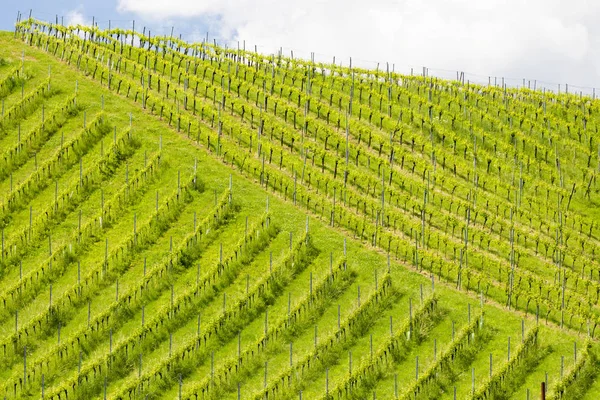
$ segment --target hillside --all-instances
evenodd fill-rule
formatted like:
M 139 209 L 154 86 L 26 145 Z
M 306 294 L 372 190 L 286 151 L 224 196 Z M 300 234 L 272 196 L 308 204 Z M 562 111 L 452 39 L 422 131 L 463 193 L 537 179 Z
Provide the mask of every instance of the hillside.
M 1 251 L 0 284 L 0 394 L 10 398 L 86 399 L 175 398 L 190 399 L 539 398 L 542 381 L 548 386 L 547 398 L 594 399 L 600 395 L 597 353 L 600 286 L 600 197 L 597 177 L 600 170 L 600 101 L 575 94 L 560 94 L 394 74 L 388 70 L 364 70 L 232 49 L 127 31 L 59 26 L 29 19 L 20 23 L 17 31 L 0 33 L 0 202 Z

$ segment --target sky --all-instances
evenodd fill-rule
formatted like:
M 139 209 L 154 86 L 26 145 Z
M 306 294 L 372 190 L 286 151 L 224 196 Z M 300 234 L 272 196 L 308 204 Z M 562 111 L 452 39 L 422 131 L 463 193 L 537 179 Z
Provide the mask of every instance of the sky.
M 571 92 L 591 93 L 593 87 L 600 87 L 600 1 L 589 0 L 304 0 L 300 2 L 283 0 L 114 0 L 0 0 L 3 11 L 0 15 L 0 29 L 12 30 L 18 11 L 27 17 L 31 8 L 33 16 L 39 19 L 69 23 L 91 24 L 93 19 L 101 27 L 116 26 L 131 28 L 133 19 L 137 30 L 145 27 L 155 34 L 170 34 L 171 29 L 188 41 L 200 41 L 206 37 L 228 47 L 244 46 L 268 54 L 276 53 L 281 47 L 285 55 L 306 58 L 314 52 L 316 61 L 341 63 L 347 66 L 351 57 L 353 66 L 386 69 L 386 63 L 397 72 L 422 74 L 424 65 L 430 75 L 455 79 L 457 71 L 464 71 L 466 80 L 485 84 L 504 81 L 512 86 L 522 85 L 539 88 L 544 87 L 564 91 L 567 83 Z

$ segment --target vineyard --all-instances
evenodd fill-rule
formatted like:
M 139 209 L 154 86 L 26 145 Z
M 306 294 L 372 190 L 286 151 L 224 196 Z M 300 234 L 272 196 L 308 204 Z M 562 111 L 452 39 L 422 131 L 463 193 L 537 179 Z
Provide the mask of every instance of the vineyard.
M 19 21 L 14 32 L 0 32 L 0 232 L 0 395 L 7 399 L 539 399 L 543 389 L 547 399 L 597 399 L 600 395 L 598 340 L 600 333 L 600 243 L 600 100 L 574 93 L 487 86 L 394 72 L 387 66 L 373 70 L 304 60 L 278 53 L 270 55 L 208 43 L 191 43 L 142 31 L 59 25 L 31 19 Z

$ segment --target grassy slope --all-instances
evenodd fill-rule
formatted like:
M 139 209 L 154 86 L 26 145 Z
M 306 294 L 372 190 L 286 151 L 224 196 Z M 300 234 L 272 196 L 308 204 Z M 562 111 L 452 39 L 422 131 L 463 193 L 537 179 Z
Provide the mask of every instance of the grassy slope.
M 179 217 L 178 223 L 163 234 L 155 246 L 135 256 L 131 266 L 120 279 L 121 291 L 140 282 L 144 257 L 150 264 L 156 262 L 169 244 L 172 235 L 174 242 L 183 236 L 186 224 L 190 227 L 193 209 L 203 216 L 212 203 L 214 190 L 220 192 L 227 188 L 229 176 L 233 176 L 234 199 L 241 207 L 240 216 L 228 225 L 218 240 L 207 249 L 200 263 L 210 265 L 216 263 L 219 242 L 227 249 L 244 233 L 244 216 L 249 215 L 251 221 L 265 209 L 267 195 L 273 223 L 280 227 L 281 231 L 271 248 L 276 258 L 287 242 L 287 231 L 299 236 L 304 229 L 306 216 L 303 208 L 282 200 L 278 194 L 269 193 L 234 169 L 224 166 L 206 151 L 121 96 L 116 96 L 90 79 L 77 74 L 75 67 L 62 64 L 50 55 L 14 40 L 11 33 L 1 33 L 0 57 L 7 58 L 17 65 L 21 50 L 25 47 L 27 56 L 26 67 L 36 79 L 45 74 L 51 65 L 53 85 L 66 93 L 74 90 L 74 80 L 78 80 L 78 101 L 86 107 L 87 119 L 99 111 L 100 96 L 104 96 L 104 110 L 110 123 L 120 129 L 126 128 L 131 112 L 134 135 L 143 143 L 129 163 L 129 172 L 143 166 L 143 151 L 154 152 L 162 140 L 163 170 L 158 181 L 150 184 L 142 198 L 127 209 L 120 220 L 90 247 L 82 258 L 83 266 L 102 263 L 105 239 L 113 246 L 130 231 L 134 213 L 140 221 L 154 209 L 154 199 L 157 189 L 161 199 L 173 190 L 179 170 L 189 175 L 196 158 L 206 189 L 205 193 L 196 196 Z M 338 303 L 342 305 L 342 319 L 351 310 L 359 285 L 365 299 L 374 286 L 373 270 L 385 271 L 386 256 L 370 246 L 348 238 L 348 266 L 359 275 L 334 305 L 330 304 L 322 317 L 314 322 L 323 338 L 336 327 Z M 478 299 L 436 282 L 436 289 L 445 318 L 434 326 L 424 342 L 410 351 L 406 361 L 391 369 L 402 373 L 401 384 L 409 380 L 415 356 L 419 354 L 423 367 L 432 361 L 431 352 L 433 337 L 437 338 L 440 352 L 450 335 L 450 319 L 465 323 L 464 312 L 470 302 L 476 310 Z M 357 340 L 352 349 L 356 366 L 367 357 L 370 333 L 377 339 L 389 333 L 389 315 L 393 314 L 397 323 L 406 318 L 406 303 L 408 298 L 418 299 L 420 285 L 430 288 L 430 278 L 415 272 L 411 267 L 392 260 L 392 280 L 402 294 L 400 302 L 392 310 L 384 312 L 367 333 Z M 486 370 L 487 355 L 492 352 L 498 361 L 506 351 L 504 336 L 519 337 L 521 315 L 489 303 L 485 307 L 489 324 L 498 326 L 497 339 L 490 342 L 474 362 L 475 371 Z M 309 224 L 314 243 L 322 254 L 310 269 L 320 276 L 327 270 L 329 252 L 340 257 L 345 231 L 332 229 L 311 216 Z M 567 351 L 575 340 L 582 344 L 582 337 L 563 332 L 551 325 L 542 329 L 544 339 L 558 354 Z M 77 223 L 78 210 L 74 210 L 52 230 L 53 240 L 66 242 Z M 104 307 L 107 298 L 111 301 L 116 287 L 112 284 L 98 292 L 92 300 L 92 315 Z M 76 282 L 76 266 L 72 263 L 55 285 L 55 296 L 59 295 L 61 289 Z M 29 267 L 40 263 L 47 248 L 43 239 L 24 261 L 26 272 Z M 62 341 L 85 321 L 87 310 L 81 306 L 72 321 L 63 328 Z M 19 315 L 24 321 L 50 300 L 46 290 Z M 264 313 L 243 331 L 243 339 L 250 341 L 262 334 Z M 259 372 L 248 377 L 242 384 L 244 397 L 262 386 L 263 375 Z M 309 350 L 313 339 L 313 330 L 309 329 L 297 338 L 296 357 Z M 124 182 L 124 169 L 122 165 L 110 181 L 102 185 L 106 197 Z M 247 270 L 253 282 L 261 276 L 256 271 L 266 267 L 268 256 L 264 251 Z M 333 382 L 344 373 L 348 355 L 346 350 L 339 354 L 339 365 L 331 367 L 329 376 Z M 99 195 L 96 190 L 81 206 L 85 218 L 99 208 Z M 39 194 L 32 204 L 35 210 L 53 201 L 54 190 L 52 186 Z M 307 272 L 303 272 L 289 289 L 295 296 L 306 290 Z M 324 392 L 325 374 L 321 374 L 307 390 L 312 396 Z M 470 390 L 470 368 L 456 382 L 462 396 Z M 173 334 L 175 343 L 194 331 L 195 322 L 191 321 Z M 391 380 L 388 376 L 376 387 L 379 398 L 389 397 Z M 170 276 L 176 288 L 183 287 L 194 274 L 190 271 L 187 276 Z M 28 214 L 23 211 L 16 215 L 14 225 L 7 226 L 8 236 L 13 228 L 26 222 Z M 18 180 L 27 177 L 33 169 L 31 160 L 14 175 Z M 550 374 L 550 380 L 556 379 L 558 367 L 555 359 L 542 368 Z M 240 277 L 231 289 L 225 291 L 229 297 L 235 297 L 243 283 Z M 169 295 L 166 291 L 153 303 L 147 303 L 150 311 L 153 304 L 168 304 Z M 57 134 L 39 154 L 45 157 L 56 144 Z M 536 378 L 525 383 L 535 392 L 541 366 L 536 369 Z M 75 168 L 63 178 L 64 184 L 76 178 L 79 171 Z M 2 337 L 10 331 L 13 319 L 7 318 L 3 324 Z M 23 365 L 15 365 L 0 376 L 5 377 L 17 373 Z M 107 351 L 109 341 L 105 338 L 94 354 Z M 274 365 L 287 357 L 286 353 L 271 355 Z M 37 111 L 24 122 L 23 128 L 41 116 Z M 128 332 L 126 326 L 113 334 L 116 341 Z M 74 122 L 63 129 L 66 135 L 73 134 L 76 128 Z M 55 336 L 37 342 L 41 352 L 45 343 L 57 340 Z M 76 363 L 64 367 L 64 373 L 71 374 L 77 369 Z M 2 282 L 10 282 L 18 276 L 11 270 Z M 156 357 L 165 354 L 168 343 L 163 341 Z M 90 152 L 89 160 L 100 152 L 98 144 Z M 227 343 L 226 352 L 235 351 L 234 340 Z M 275 306 L 284 309 L 286 301 L 279 298 Z M 10 184 L 5 180 L 0 183 L 5 193 Z M 218 297 L 208 309 L 218 307 L 221 301 Z M 51 100 L 46 103 L 50 110 L 56 103 Z M 137 366 L 131 366 L 131 374 L 137 374 Z M 208 371 L 205 363 L 201 370 L 200 375 Z M 480 374 L 476 374 L 477 383 L 484 379 Z M 130 319 L 139 321 L 139 312 Z M 0 74 L 8 68 L 2 66 Z M 104 142 L 110 143 L 110 135 Z M 14 128 L 10 135 L 14 138 Z

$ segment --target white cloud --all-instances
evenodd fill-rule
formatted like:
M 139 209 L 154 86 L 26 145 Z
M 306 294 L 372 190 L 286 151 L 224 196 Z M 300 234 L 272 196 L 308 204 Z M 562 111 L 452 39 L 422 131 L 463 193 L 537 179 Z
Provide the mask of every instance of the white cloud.
M 68 25 L 91 25 L 91 21 L 87 20 L 82 13 L 82 11 L 81 6 L 80 8 L 72 10 L 70 10 L 66 13 L 65 24 Z
M 312 50 L 318 59 L 329 61 L 334 54 L 346 64 L 351 55 L 355 64 L 374 68 L 377 62 L 395 63 L 396 70 L 421 72 L 421 66 L 428 66 L 433 73 L 453 77 L 456 70 L 467 71 L 486 83 L 489 75 L 532 79 L 588 86 L 600 86 L 600 31 L 596 25 L 600 12 L 600 2 L 581 0 L 563 1 L 559 0 L 372 0 L 368 2 L 356 0 L 306 0 L 299 2 L 268 0 L 169 0 L 119 0 L 119 10 L 131 12 L 158 23 L 166 17 L 193 24 L 195 19 L 210 22 L 221 37 L 232 41 L 245 40 L 248 48 L 257 44 L 260 52 L 275 53 L 282 46 L 288 55 L 291 48 L 295 55 L 308 58 Z

